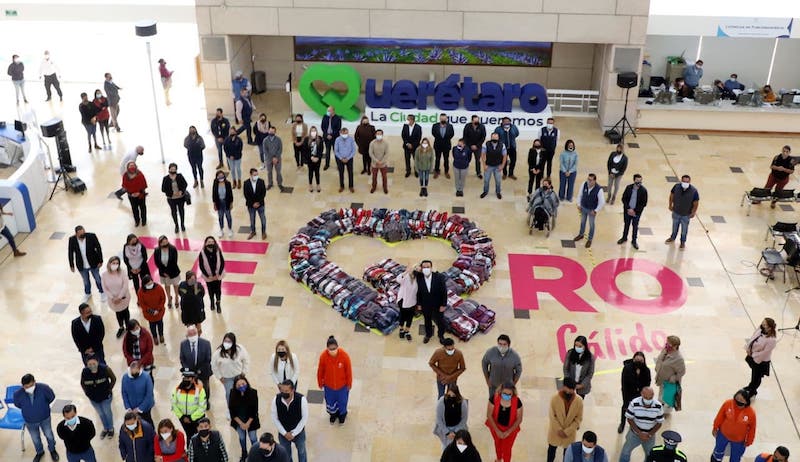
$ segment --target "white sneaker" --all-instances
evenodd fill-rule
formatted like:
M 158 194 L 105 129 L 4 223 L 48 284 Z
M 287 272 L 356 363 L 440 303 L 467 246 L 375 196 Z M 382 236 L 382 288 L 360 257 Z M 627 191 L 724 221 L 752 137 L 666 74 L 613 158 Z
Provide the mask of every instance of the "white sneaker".
M 221 228 L 219 232 L 218 237 L 222 238 L 224 235 L 224 230 Z
M 234 233 L 232 229 L 229 229 L 229 233 L 228 234 L 229 238 L 233 238 L 234 237 Z
M 87 303 L 89 300 L 91 296 L 91 294 L 85 294 L 82 299 L 82 303 Z
M 259 168 L 259 170 L 265 170 L 265 168 L 266 168 L 264 164 L 262 164 Z
M 105 303 L 106 301 L 107 303 L 107 295 L 105 293 L 101 293 L 101 301 Z

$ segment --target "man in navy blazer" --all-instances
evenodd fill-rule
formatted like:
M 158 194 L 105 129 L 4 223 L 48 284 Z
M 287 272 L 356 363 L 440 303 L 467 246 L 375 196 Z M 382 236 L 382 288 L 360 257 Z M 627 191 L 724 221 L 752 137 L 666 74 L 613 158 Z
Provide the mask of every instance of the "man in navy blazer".
M 75 227 L 75 234 L 69 238 L 68 245 L 68 259 L 70 268 L 73 273 L 77 269 L 83 280 L 85 297 L 82 302 L 87 302 L 91 295 L 91 287 L 89 277 L 90 272 L 94 279 L 98 290 L 101 295 L 101 301 L 106 302 L 106 296 L 103 291 L 99 270 L 103 263 L 102 249 L 97 236 L 93 233 L 87 233 L 81 225 Z
M 325 163 L 324 170 L 328 170 L 330 165 L 330 154 L 335 142 L 339 135 L 342 127 L 342 120 L 340 116 L 336 115 L 333 106 L 329 106 L 326 115 L 322 117 L 321 126 L 325 148 Z
M 407 123 L 403 126 L 401 134 L 405 159 L 405 163 L 406 171 L 405 176 L 407 179 L 410 175 L 411 169 L 411 159 L 414 158 L 416 149 L 420 145 L 422 137 L 422 127 L 415 123 L 415 116 L 410 114 L 407 117 Z M 414 171 L 416 178 L 418 175 L 418 171 Z
M 74 319 L 71 324 L 71 332 L 73 340 L 77 348 L 81 355 L 84 365 L 86 365 L 87 358 L 92 355 L 97 358 L 100 364 L 104 365 L 106 364 L 104 356 L 103 341 L 105 334 L 105 328 L 102 319 L 99 315 L 93 315 L 91 306 L 86 303 L 79 304 L 79 312 L 80 316 Z
M 207 403 L 210 403 L 210 378 L 213 374 L 211 368 L 211 362 L 212 348 L 209 341 L 199 337 L 198 332 L 195 326 L 189 326 L 187 329 L 187 338 L 180 343 L 180 362 L 182 368 L 187 368 L 196 372 L 198 380 L 201 380 L 206 392 Z
M 440 174 L 440 161 L 443 156 L 445 177 L 449 180 L 449 154 L 452 148 L 452 139 L 454 136 L 454 126 L 449 122 L 446 114 L 442 113 L 438 124 L 433 124 L 431 131 L 434 141 L 433 145 L 435 152 L 435 161 L 434 178 L 438 178 Z
M 425 333 L 423 343 L 428 343 L 433 334 L 433 321 L 435 320 L 437 326 L 439 342 L 443 342 L 446 329 L 443 313 L 447 307 L 447 290 L 444 275 L 438 272 L 433 272 L 432 267 L 432 262 L 429 260 L 423 260 L 420 265 L 422 271 L 416 275 L 417 281 L 417 305 L 420 307 L 424 317 Z

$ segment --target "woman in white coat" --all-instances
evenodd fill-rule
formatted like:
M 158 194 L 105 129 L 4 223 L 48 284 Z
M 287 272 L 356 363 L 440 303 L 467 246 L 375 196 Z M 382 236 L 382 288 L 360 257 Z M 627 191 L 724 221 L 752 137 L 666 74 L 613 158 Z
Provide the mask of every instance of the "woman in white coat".
M 275 384 L 278 389 L 281 383 L 286 380 L 292 381 L 296 390 L 297 388 L 300 368 L 297 356 L 290 350 L 288 343 L 284 340 L 280 340 L 276 345 L 275 350 L 270 359 L 270 373 Z
M 246 375 L 248 371 L 250 359 L 247 351 L 242 345 L 237 344 L 235 334 L 229 332 L 224 335 L 221 345 L 212 353 L 211 364 L 212 372 L 215 377 L 219 378 L 225 389 L 226 404 L 229 402 L 230 394 L 235 382 L 235 378 L 241 375 Z

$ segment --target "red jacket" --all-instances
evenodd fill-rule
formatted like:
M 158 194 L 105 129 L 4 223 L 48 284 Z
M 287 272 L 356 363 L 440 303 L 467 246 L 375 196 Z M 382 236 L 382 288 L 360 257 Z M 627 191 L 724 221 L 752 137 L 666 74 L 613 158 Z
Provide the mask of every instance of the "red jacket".
M 154 440 L 154 445 L 155 455 L 162 457 L 163 462 L 178 462 L 187 460 L 187 456 L 185 450 L 186 447 L 184 434 L 179 430 L 175 430 L 176 435 L 175 439 L 176 451 L 173 455 L 166 455 L 162 453 L 159 443 L 161 438 L 158 432 L 157 428 Z
M 756 431 L 756 415 L 752 407 L 739 408 L 736 404 L 734 399 L 728 399 L 723 403 L 718 412 L 713 424 L 713 430 L 721 431 L 726 438 L 730 441 L 737 442 L 744 442 L 745 446 L 749 446 L 753 443 Z
M 162 320 L 165 313 L 166 294 L 162 286 L 156 283 L 152 290 L 147 290 L 142 286 L 137 293 L 138 303 L 142 311 L 144 318 L 149 322 L 156 322 Z
M 337 391 L 346 385 L 349 390 L 352 386 L 352 371 L 351 362 L 349 356 L 343 349 L 339 348 L 337 356 L 331 356 L 327 349 L 321 353 L 319 360 L 317 375 L 318 384 L 321 389 L 324 386 Z
M 144 192 L 147 187 L 147 183 L 144 175 L 141 171 L 137 171 L 137 174 L 132 178 L 128 175 L 127 170 L 122 176 L 122 188 L 128 193 L 134 193 L 138 192 L 140 193 Z
M 140 333 L 139 338 L 141 358 L 140 363 L 143 367 L 152 365 L 154 363 L 153 350 L 153 339 L 151 333 L 143 327 L 140 327 Z M 128 346 L 128 337 L 134 335 L 127 331 L 122 341 L 123 349 L 123 353 L 126 359 L 127 366 L 134 361 L 132 354 Z

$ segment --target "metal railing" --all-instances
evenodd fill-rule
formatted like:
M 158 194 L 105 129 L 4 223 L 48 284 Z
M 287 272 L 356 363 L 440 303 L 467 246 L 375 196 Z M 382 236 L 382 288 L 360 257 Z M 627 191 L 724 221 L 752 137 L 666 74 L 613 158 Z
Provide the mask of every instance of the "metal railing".
M 569 90 L 547 89 L 548 102 L 554 112 L 568 112 L 593 114 L 598 112 L 599 91 L 591 90 Z

